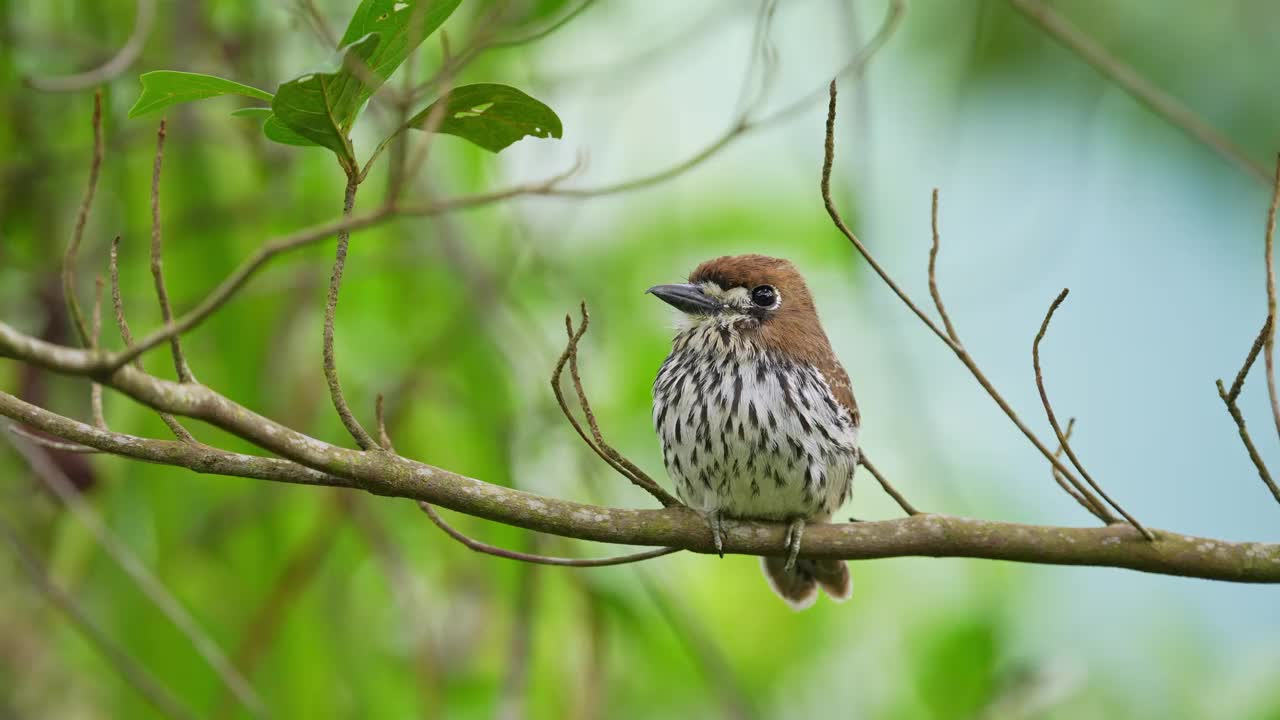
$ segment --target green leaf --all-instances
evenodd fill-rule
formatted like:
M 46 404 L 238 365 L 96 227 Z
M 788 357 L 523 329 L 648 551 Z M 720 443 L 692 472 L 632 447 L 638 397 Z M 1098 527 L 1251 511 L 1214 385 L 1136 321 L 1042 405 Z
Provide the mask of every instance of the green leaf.
M 172 71 L 153 71 L 141 75 L 142 93 L 128 114 L 131 119 L 175 104 L 229 94 L 241 95 L 267 101 L 272 101 L 272 94 L 253 87 L 210 75 Z
M 342 49 L 342 67 L 334 71 L 308 73 L 281 85 L 272 103 L 273 116 L 285 128 L 313 143 L 330 149 L 346 162 L 354 164 L 355 160 L 347 136 L 347 129 L 341 121 L 337 108 L 349 106 L 360 86 L 352 84 L 348 68 L 357 63 L 367 63 L 382 39 L 377 33 L 370 33 Z M 287 142 L 269 134 L 274 141 Z
M 448 95 L 440 123 L 436 131 L 461 137 L 489 151 L 497 153 L 526 136 L 562 138 L 562 125 L 560 119 L 548 106 L 517 89 L 505 85 L 484 83 L 457 87 Z M 409 120 L 410 127 L 422 130 L 440 99 Z
M 335 116 L 344 130 L 349 130 L 360 108 L 405 60 L 413 49 L 438 29 L 460 4 L 461 0 L 363 0 L 357 8 L 340 42 L 340 46 L 347 46 L 372 33 L 377 33 L 383 40 L 366 60 L 367 67 L 343 74 L 336 83 L 341 100 L 333 106 Z
M 273 111 L 268 107 L 244 107 L 231 112 L 231 116 L 236 117 L 265 120 L 271 116 Z
M 283 124 L 275 115 L 271 113 L 263 124 L 264 135 L 269 139 L 278 143 L 297 146 L 322 147 L 317 143 L 298 134 Z

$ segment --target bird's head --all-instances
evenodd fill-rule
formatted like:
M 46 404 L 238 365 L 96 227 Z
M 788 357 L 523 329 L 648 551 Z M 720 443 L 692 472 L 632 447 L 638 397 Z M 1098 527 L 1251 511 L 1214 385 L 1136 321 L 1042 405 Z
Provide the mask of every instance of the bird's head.
M 687 283 L 653 286 L 647 291 L 680 311 L 681 329 L 691 329 L 706 326 L 726 327 L 767 346 L 801 352 L 828 346 L 812 298 L 799 271 L 787 260 L 755 254 L 713 258 L 700 264 L 689 276 Z

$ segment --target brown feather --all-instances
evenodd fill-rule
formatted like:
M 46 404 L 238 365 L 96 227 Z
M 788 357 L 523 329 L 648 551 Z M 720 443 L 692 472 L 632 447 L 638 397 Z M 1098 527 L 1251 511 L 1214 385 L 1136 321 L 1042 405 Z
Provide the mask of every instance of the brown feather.
M 860 426 L 860 416 L 850 379 L 831 348 L 829 340 L 823 329 L 812 297 L 800 273 L 792 263 L 784 259 L 756 254 L 724 256 L 703 262 L 689 276 L 690 283 L 714 282 L 722 288 L 744 287 L 749 290 L 760 285 L 773 285 L 783 298 L 780 307 L 765 318 L 756 330 L 759 342 L 766 347 L 814 366 L 821 372 L 836 398 L 850 412 L 854 426 Z

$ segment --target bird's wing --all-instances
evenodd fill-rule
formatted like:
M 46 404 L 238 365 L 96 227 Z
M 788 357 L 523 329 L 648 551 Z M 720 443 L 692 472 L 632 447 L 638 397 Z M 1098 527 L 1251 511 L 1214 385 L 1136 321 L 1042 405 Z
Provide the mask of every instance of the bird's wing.
M 833 355 L 830 360 L 822 363 L 818 368 L 835 396 L 836 400 L 844 406 L 849 412 L 855 427 L 860 427 L 860 415 L 854 395 L 852 385 L 847 373 Z

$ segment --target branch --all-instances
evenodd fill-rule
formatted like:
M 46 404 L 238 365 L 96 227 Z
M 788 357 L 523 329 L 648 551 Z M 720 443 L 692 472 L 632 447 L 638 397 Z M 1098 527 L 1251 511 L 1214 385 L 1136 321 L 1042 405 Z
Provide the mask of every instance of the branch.
M 878 470 L 869 460 L 864 453 L 859 452 L 859 464 L 867 469 L 882 487 L 908 516 L 913 516 L 921 514 L 914 506 L 910 504 Z
M 101 90 L 94 94 L 94 108 L 92 119 L 94 142 L 88 181 L 85 193 L 77 214 L 72 236 L 65 252 L 62 273 L 62 281 L 64 294 L 74 326 L 82 345 L 89 346 L 89 332 L 77 298 L 75 286 L 75 266 L 89 212 L 92 206 L 101 167 L 103 156 Z
M 1054 469 L 1079 488 L 1079 481 L 1054 453 L 1035 435 L 992 384 L 960 341 L 938 294 L 935 273 L 939 235 L 937 231 L 937 193 L 935 189 L 933 204 L 934 231 L 930 257 L 930 288 L 935 300 L 935 304 L 946 325 L 945 331 L 921 309 L 891 277 L 844 221 L 832 199 L 830 188 L 830 177 L 834 159 L 834 141 L 837 100 L 837 84 L 833 79 L 829 86 L 829 101 L 825 135 L 824 156 L 820 185 L 825 208 L 837 228 L 851 243 L 860 255 L 898 298 L 952 351 L 1009 419 L 1049 462 Z
M 665 507 L 681 506 L 680 501 L 665 490 L 655 481 L 608 444 L 604 439 L 588 402 L 577 368 L 577 347 L 590 322 L 585 300 L 580 307 L 583 322 L 575 332 L 570 315 L 566 315 L 565 322 L 568 339 L 567 345 L 554 368 L 551 379 L 551 385 L 560 409 L 581 438 L 596 454 L 616 471 L 650 494 Z M 561 378 L 567 361 L 579 404 L 591 429 L 593 438 L 589 438 L 569 407 L 561 390 Z
M 350 229 L 343 229 L 338 232 L 337 249 L 326 300 L 323 333 L 323 368 L 333 404 L 344 426 L 363 450 L 378 449 L 378 445 L 353 415 L 345 399 L 337 372 L 334 348 L 334 330 L 336 310 L 348 248 Z M 344 219 L 351 216 L 359 180 L 354 169 L 349 172 L 345 191 L 343 213 Z
M 1264 348 L 1264 357 L 1269 397 L 1276 429 L 1280 434 L 1280 396 L 1277 391 L 1274 363 L 1274 347 L 1277 306 L 1277 297 L 1274 258 L 1274 235 L 1276 227 L 1277 206 L 1280 205 L 1280 157 L 1278 155 L 1271 201 L 1267 216 L 1264 245 L 1265 252 L 1268 323 Z
M 1149 540 L 1154 540 L 1154 536 L 1143 526 L 1109 496 L 1094 480 L 1080 462 L 1058 422 L 1045 388 L 1039 358 L 1039 347 L 1047 331 L 1048 326 L 1055 312 L 1068 295 L 1069 289 L 1064 289 L 1050 305 L 1040 328 L 1033 341 L 1032 356 L 1037 388 L 1048 419 L 1059 441 L 1060 447 L 1066 453 L 1072 464 L 1093 490 L 1118 512 L 1145 537 Z M 1099 517 L 1104 517 L 1106 511 L 1090 493 L 1073 478 L 1068 477 L 1077 491 L 1100 512 Z
M 1130 65 L 1121 60 L 1054 10 L 1038 0 L 1009 0 L 1010 4 L 1027 19 L 1082 59 L 1144 106 L 1256 179 L 1264 183 L 1268 181 L 1267 172 L 1224 136 L 1201 119 L 1184 104 L 1145 78 Z
M 163 323 L 167 327 L 173 323 L 172 312 L 164 279 L 161 251 L 160 184 L 164 145 L 166 134 L 166 122 L 161 118 L 157 134 L 157 143 L 153 166 L 151 189 L 151 232 L 150 267 Z M 173 334 L 169 339 L 176 373 L 180 381 L 185 383 L 196 382 L 184 356 L 178 334 Z
M 543 565 L 574 567 L 599 567 L 620 565 L 638 562 L 678 552 L 682 548 L 666 547 L 625 555 L 594 559 L 579 559 L 547 556 L 508 550 L 479 541 L 469 537 L 450 525 L 438 514 L 430 503 L 420 500 L 418 505 L 434 524 L 455 540 L 472 550 L 480 553 L 502 558 Z
M 1216 384 L 1219 395 L 1237 426 L 1238 432 L 1249 456 L 1264 483 L 1279 503 L 1280 501 L 1280 488 L 1273 479 L 1266 465 L 1251 438 L 1242 413 L 1237 404 L 1237 399 L 1243 388 L 1246 376 L 1256 360 L 1267 338 L 1272 337 L 1273 316 L 1268 315 L 1263 327 L 1251 348 L 1229 391 L 1225 388 L 1222 379 L 1217 379 Z
M 133 349 L 133 339 L 124 311 L 119 280 L 119 261 L 118 256 L 120 235 L 113 237 L 109 253 L 109 270 L 111 286 L 111 294 L 116 322 L 122 340 L 127 350 Z M 195 437 L 170 414 L 160 411 L 159 416 L 174 435 L 181 441 L 196 443 Z M 142 370 L 140 358 L 135 358 L 132 363 L 136 369 Z
M 215 473 L 313 485 L 339 485 L 380 495 L 424 501 L 473 516 L 559 536 L 619 544 L 679 548 L 700 553 L 716 552 L 702 516 L 685 507 L 642 510 L 612 508 L 550 498 L 491 484 L 390 453 L 369 453 L 331 445 L 271 421 L 201 385 L 169 382 L 126 366 L 102 379 L 104 384 L 156 409 L 204 420 L 285 458 L 281 460 L 233 454 L 180 442 L 151 440 L 105 432 L 30 405 L 0 391 L 0 414 L 61 438 L 112 453 Z M 861 560 L 905 556 L 967 557 L 1053 564 L 1111 566 L 1164 574 L 1244 582 L 1280 583 L 1280 544 L 1228 542 L 1161 531 L 1152 543 L 1128 526 L 1085 528 L 1049 527 L 923 514 L 901 519 L 849 524 L 817 524 L 806 531 L 804 556 Z M 88 351 L 55 345 L 19 333 L 0 321 L 0 355 L 20 359 L 66 375 L 89 376 L 96 372 L 96 356 Z M 724 545 L 726 552 L 769 556 L 782 546 L 785 524 L 737 521 L 726 523 Z

